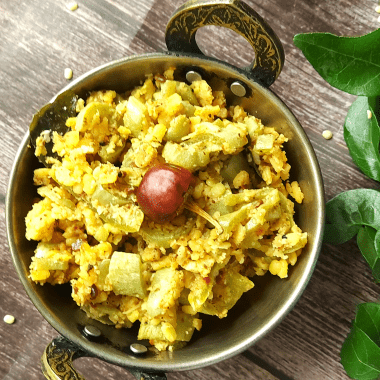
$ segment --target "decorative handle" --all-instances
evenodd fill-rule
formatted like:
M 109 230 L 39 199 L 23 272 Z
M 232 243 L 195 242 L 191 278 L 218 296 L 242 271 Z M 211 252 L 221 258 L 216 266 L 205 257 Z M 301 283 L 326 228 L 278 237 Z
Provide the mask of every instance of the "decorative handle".
M 72 362 L 76 359 L 82 357 L 89 357 L 91 355 L 70 341 L 60 335 L 52 341 L 46 348 L 41 358 L 41 365 L 44 376 L 49 380 L 85 380 L 83 376 L 78 373 L 74 368 Z M 167 378 L 165 374 L 161 373 L 149 373 L 130 368 L 125 368 L 130 372 L 139 380 L 166 380 Z
M 79 374 L 75 370 L 72 363 L 75 359 L 82 357 L 89 356 L 87 353 L 62 336 L 61 336 L 54 339 L 46 348 L 41 358 L 42 371 L 46 378 L 50 380 L 84 380 L 84 378 Z
M 173 14 L 167 25 L 166 32 L 166 45 L 170 51 L 199 54 L 203 55 L 196 42 L 195 37 L 196 31 L 203 26 L 210 25 L 226 27 L 240 34 L 250 43 L 254 50 L 255 54 L 255 59 L 251 66 L 246 69 L 255 80 L 268 87 L 274 82 L 281 72 L 284 62 L 285 57 L 282 44 L 270 26 L 251 8 L 243 2 L 239 0 L 189 0 Z

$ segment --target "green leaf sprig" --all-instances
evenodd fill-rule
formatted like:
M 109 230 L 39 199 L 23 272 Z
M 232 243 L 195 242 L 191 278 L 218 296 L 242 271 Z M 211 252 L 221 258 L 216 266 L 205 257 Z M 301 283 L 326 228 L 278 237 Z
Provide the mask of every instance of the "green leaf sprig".
M 294 43 L 303 53 L 315 69 L 331 86 L 358 97 L 349 109 L 344 125 L 344 137 L 352 159 L 365 175 L 380 182 L 380 156 L 379 152 L 380 134 L 379 122 L 380 118 L 380 28 L 373 32 L 359 37 L 341 37 L 326 33 L 315 33 L 299 34 L 294 37 Z M 324 241 L 333 244 L 341 244 L 356 236 L 358 246 L 363 256 L 370 267 L 375 281 L 380 283 L 380 191 L 371 189 L 358 189 L 344 192 L 338 195 L 326 204 L 326 221 Z M 359 305 L 351 329 L 341 349 L 341 362 L 350 378 L 360 380 L 380 379 L 380 303 L 364 303 Z
M 359 96 L 349 109 L 344 126 L 344 137 L 351 156 L 356 165 L 369 177 L 380 182 L 380 156 L 379 152 L 380 134 L 380 130 L 378 120 L 378 113 L 380 108 L 378 105 L 379 98 L 370 98 L 363 96 Z
M 326 205 L 326 216 L 327 222 L 325 226 L 324 239 L 325 243 L 340 244 L 347 242 L 357 234 L 357 242 L 359 249 L 372 270 L 372 274 L 376 282 L 380 282 L 380 191 L 372 189 L 357 189 L 344 192 L 331 199 Z
M 380 159 L 379 150 L 380 132 L 378 120 L 380 88 L 380 28 L 372 33 L 358 37 L 340 37 L 327 33 L 310 33 L 295 35 L 294 44 L 301 49 L 305 56 L 316 70 L 331 86 L 353 95 L 359 95 L 358 99 L 354 102 L 349 111 L 344 124 L 344 137 L 351 156 L 356 165 L 369 177 L 380 182 Z
M 299 34 L 294 37 L 294 44 L 301 49 L 304 55 L 320 75 L 332 86 L 350 94 L 371 97 L 380 96 L 380 28 L 373 32 L 363 36 L 355 37 L 342 37 L 327 33 L 313 33 Z
M 363 303 L 358 306 L 356 316 L 352 324 L 351 330 L 342 346 L 341 353 L 342 363 L 347 373 L 351 378 L 358 379 L 378 379 L 380 374 L 380 363 L 379 359 L 380 355 L 380 303 Z

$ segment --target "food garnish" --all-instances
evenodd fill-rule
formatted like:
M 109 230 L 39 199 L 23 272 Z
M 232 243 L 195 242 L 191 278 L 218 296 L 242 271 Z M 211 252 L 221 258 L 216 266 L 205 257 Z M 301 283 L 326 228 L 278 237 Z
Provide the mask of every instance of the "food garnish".
M 154 221 L 160 223 L 169 222 L 181 213 L 184 207 L 194 212 L 203 217 L 215 226 L 220 234 L 222 229 L 218 222 L 214 219 L 189 198 L 190 192 L 193 188 L 195 182 L 195 178 L 189 170 L 170 164 L 160 164 L 150 169 L 144 176 L 136 192 L 137 200 L 145 215 L 149 217 Z
M 380 101 L 380 29 L 366 35 L 357 37 L 341 37 L 326 33 L 299 34 L 294 37 L 294 44 L 301 49 L 306 57 L 323 78 L 332 86 L 358 97 L 349 109 L 344 126 L 344 137 L 352 159 L 365 175 L 380 182 L 380 156 L 379 152 L 380 132 L 379 123 Z M 326 204 L 327 223 L 325 229 L 324 242 L 334 244 L 341 244 L 356 236 L 359 249 L 372 270 L 373 279 L 380 283 L 380 192 L 376 189 L 354 189 L 337 195 Z M 359 380 L 377 379 L 380 374 L 380 342 L 379 338 L 380 322 L 380 305 L 373 303 L 363 303 L 358 306 L 356 317 L 352 324 L 351 330 L 342 346 L 341 361 L 348 375 L 352 378 Z
M 153 220 L 159 223 L 168 222 L 178 215 L 179 215 L 189 194 L 190 187 L 196 181 L 191 172 L 178 166 L 167 164 L 162 164 L 153 167 L 145 174 L 136 192 L 137 200 L 145 215 L 149 216 Z

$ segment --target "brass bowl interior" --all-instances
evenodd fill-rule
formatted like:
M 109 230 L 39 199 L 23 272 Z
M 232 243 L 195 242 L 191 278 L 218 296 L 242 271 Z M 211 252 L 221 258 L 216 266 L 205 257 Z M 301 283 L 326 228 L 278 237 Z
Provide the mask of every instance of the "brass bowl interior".
M 216 89 L 224 90 L 230 104 L 241 103 L 249 113 L 261 119 L 264 125 L 276 128 L 290 139 L 284 146 L 291 166 L 291 180 L 298 180 L 305 194 L 304 204 L 296 206 L 296 222 L 309 236 L 309 241 L 295 267 L 291 268 L 288 279 L 281 280 L 270 275 L 254 278 L 255 287 L 241 298 L 225 319 L 204 316 L 202 330 L 195 333 L 191 342 L 183 349 L 173 352 L 158 352 L 151 350 L 144 357 L 137 357 L 130 352 L 129 345 L 137 340 L 138 326 L 128 329 L 116 329 L 88 319 L 71 298 L 70 285 L 56 286 L 34 284 L 28 277 L 28 268 L 36 244 L 25 239 L 24 219 L 36 196 L 36 190 L 32 180 L 33 169 L 40 166 L 32 151 L 27 134 L 18 152 L 11 174 L 7 197 L 7 225 L 10 248 L 18 274 L 30 298 L 47 321 L 61 334 L 93 355 L 120 366 L 140 368 L 148 370 L 163 371 L 189 370 L 213 364 L 237 354 L 256 342 L 277 325 L 293 307 L 303 292 L 313 272 L 320 250 L 324 220 L 324 194 L 321 174 L 314 151 L 303 129 L 286 106 L 274 93 L 251 80 L 245 72 L 221 62 L 203 57 L 158 53 L 128 58 L 113 62 L 92 71 L 67 86 L 82 96 L 93 89 L 112 89 L 122 92 L 142 83 L 146 75 L 152 73 L 161 73 L 169 67 L 176 67 L 176 77 L 182 80 L 189 69 L 197 70 Z M 104 338 L 95 342 L 88 341 L 80 331 L 88 324 L 96 325 L 102 332 Z M 249 97 L 239 99 L 230 92 L 229 85 L 237 79 L 246 85 Z

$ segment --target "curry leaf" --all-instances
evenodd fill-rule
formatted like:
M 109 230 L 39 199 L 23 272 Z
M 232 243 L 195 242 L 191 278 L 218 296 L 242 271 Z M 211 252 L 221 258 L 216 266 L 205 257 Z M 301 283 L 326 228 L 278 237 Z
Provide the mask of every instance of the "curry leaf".
M 346 339 L 342 347 L 341 354 L 341 361 L 348 375 L 353 378 L 363 380 L 367 380 L 378 379 L 380 372 L 380 362 L 379 331 L 378 326 L 380 326 L 380 304 L 376 303 L 365 303 L 359 305 L 355 319 L 353 322 L 351 330 Z
M 366 35 L 357 37 L 342 37 L 327 33 L 313 33 L 299 34 L 294 37 L 294 44 L 301 49 L 305 56 L 319 74 L 332 86 L 350 94 L 368 96 L 368 97 L 380 95 L 380 28 Z
M 380 230 L 380 192 L 372 189 L 357 189 L 344 192 L 331 199 L 326 205 L 326 215 L 327 223 L 325 227 L 324 239 L 326 243 L 340 244 L 349 240 L 357 234 L 361 226 L 364 225 L 374 228 L 376 230 Z
M 355 320 L 355 324 L 364 332 L 378 345 L 380 345 L 380 304 L 372 302 L 358 305 Z
M 303 53 L 318 73 L 332 86 L 345 92 L 360 96 L 351 107 L 345 120 L 344 135 L 352 159 L 365 174 L 371 178 L 380 181 L 380 156 L 379 152 L 380 134 L 379 122 L 380 118 L 380 93 L 380 28 L 372 33 L 359 37 L 340 37 L 327 33 L 314 33 L 295 35 L 294 43 Z M 376 281 L 380 283 L 380 191 L 367 189 L 349 190 L 340 194 L 327 203 L 326 208 L 327 221 L 324 233 L 324 242 L 339 244 L 349 240 L 357 234 L 357 244 L 369 266 Z M 342 347 L 341 354 L 341 361 L 348 375 L 358 380 L 380 379 L 380 303 L 367 303 L 358 306 L 356 317 L 352 324 L 351 330 Z M 368 110 L 373 117 L 368 117 Z
M 357 237 L 357 243 L 360 250 L 363 256 L 372 270 L 372 274 L 376 282 L 380 282 L 380 230 L 378 231 L 372 228 L 367 226 L 362 226 L 359 230 Z
M 337 245 L 342 244 L 348 241 L 352 238 L 359 232 L 360 226 L 358 225 L 345 225 L 347 224 L 339 225 L 331 224 L 327 222 L 324 228 L 324 242 Z
M 370 178 L 380 181 L 380 156 L 379 151 L 380 131 L 376 115 L 376 98 L 358 97 L 350 108 L 345 121 L 344 130 L 344 137 L 351 156 L 356 165 Z M 372 117 L 368 117 L 367 111 L 370 111 Z

